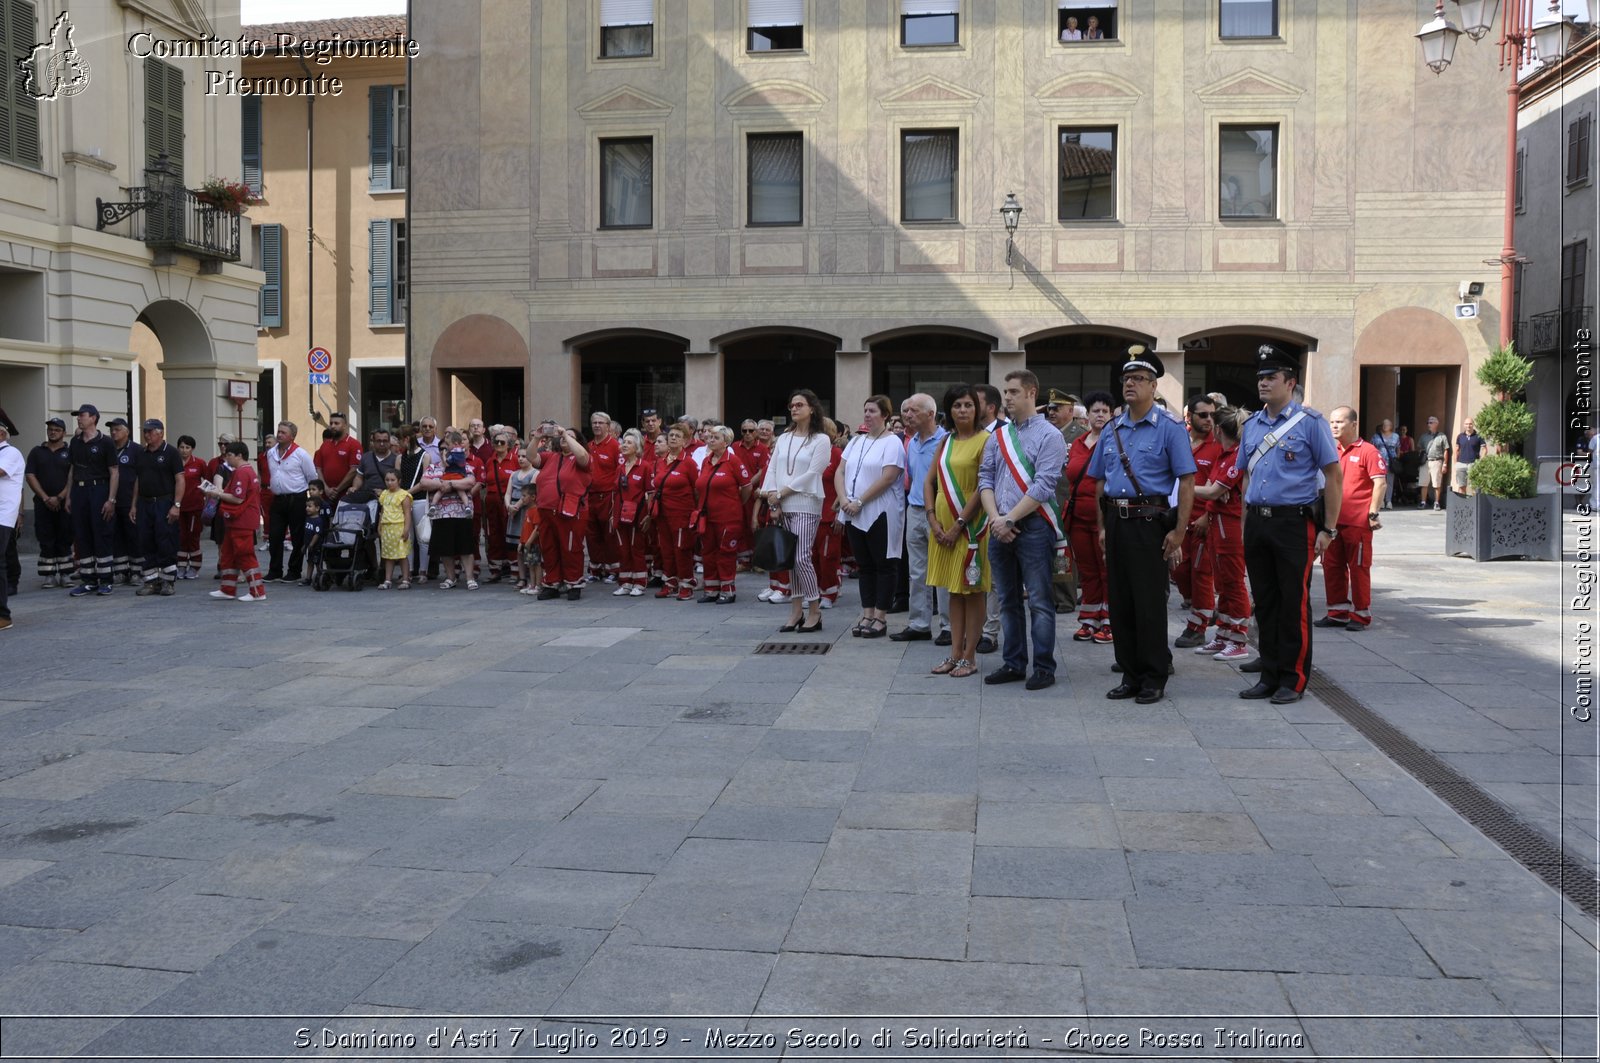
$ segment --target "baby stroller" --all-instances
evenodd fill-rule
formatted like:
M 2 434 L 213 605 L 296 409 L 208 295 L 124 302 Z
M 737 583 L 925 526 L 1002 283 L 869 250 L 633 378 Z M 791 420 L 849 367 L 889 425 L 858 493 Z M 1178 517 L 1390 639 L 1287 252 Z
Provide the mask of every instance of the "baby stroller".
M 1391 473 L 1397 477 L 1393 494 L 1393 501 L 1396 506 L 1411 506 L 1423 496 L 1417 485 L 1418 478 L 1422 471 L 1422 462 L 1420 453 L 1414 450 L 1397 456 Z
M 325 591 L 336 585 L 351 591 L 361 591 L 368 562 L 369 549 L 374 534 L 371 519 L 366 505 L 338 506 L 312 562 L 311 582 L 314 590 Z

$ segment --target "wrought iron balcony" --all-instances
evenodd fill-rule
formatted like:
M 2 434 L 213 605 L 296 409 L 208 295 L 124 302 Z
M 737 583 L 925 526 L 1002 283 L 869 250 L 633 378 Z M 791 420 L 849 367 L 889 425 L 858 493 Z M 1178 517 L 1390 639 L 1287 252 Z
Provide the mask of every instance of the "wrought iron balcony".
M 194 190 L 183 187 L 179 176 L 164 155 L 145 169 L 146 185 L 128 188 L 130 198 L 128 202 L 110 203 L 97 199 L 97 231 L 132 217 L 137 217 L 131 236 L 158 250 L 183 252 L 208 260 L 237 262 L 241 256 L 240 213 L 214 205 Z
M 1525 354 L 1548 354 L 1562 348 L 1569 348 L 1578 342 L 1578 334 L 1582 330 L 1593 332 L 1595 319 L 1595 306 L 1577 306 L 1533 315 L 1518 330 L 1519 340 L 1526 344 Z

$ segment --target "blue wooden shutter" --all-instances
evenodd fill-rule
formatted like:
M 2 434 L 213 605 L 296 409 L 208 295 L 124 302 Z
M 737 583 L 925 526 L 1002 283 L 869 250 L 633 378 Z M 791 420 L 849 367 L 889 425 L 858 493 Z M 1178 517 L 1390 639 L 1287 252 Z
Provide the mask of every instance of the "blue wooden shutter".
M 392 138 L 391 121 L 393 86 L 382 85 L 369 87 L 369 191 L 389 190 L 392 186 Z
M 386 325 L 392 323 L 391 242 L 391 223 L 386 218 L 369 222 L 370 274 L 369 301 L 369 325 Z
M 264 224 L 259 227 L 260 255 L 265 282 L 260 290 L 259 307 L 259 326 L 266 328 L 282 328 L 282 248 L 283 226 L 279 224 Z
M 260 96 L 242 96 L 241 104 L 242 180 L 256 196 L 262 192 L 262 108 Z

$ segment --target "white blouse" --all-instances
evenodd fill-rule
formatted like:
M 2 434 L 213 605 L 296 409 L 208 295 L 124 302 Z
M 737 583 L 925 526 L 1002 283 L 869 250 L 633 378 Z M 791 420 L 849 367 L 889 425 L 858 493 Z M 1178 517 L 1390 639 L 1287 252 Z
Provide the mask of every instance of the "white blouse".
M 781 509 L 786 513 L 820 515 L 824 498 L 823 475 L 831 457 L 831 446 L 823 432 L 812 432 L 803 438 L 787 432 L 776 439 L 760 489 L 762 493 L 782 491 L 786 488 L 792 492 L 781 500 Z
M 892 432 L 885 431 L 878 439 L 862 434 L 854 436 L 844 449 L 840 467 L 843 473 L 844 492 L 841 502 L 862 497 L 883 474 L 884 469 L 891 466 L 903 471 L 906 466 L 906 453 L 903 441 Z M 900 558 L 905 516 L 905 489 L 903 475 L 896 478 L 888 489 L 864 503 L 860 512 L 853 517 L 841 511 L 839 522 L 869 531 L 880 515 L 888 519 L 888 558 Z

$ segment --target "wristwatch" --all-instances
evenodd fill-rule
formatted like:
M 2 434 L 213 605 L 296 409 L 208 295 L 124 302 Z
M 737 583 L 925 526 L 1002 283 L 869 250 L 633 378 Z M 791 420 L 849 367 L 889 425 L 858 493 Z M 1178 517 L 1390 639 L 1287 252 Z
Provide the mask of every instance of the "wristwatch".
M 1379 520 L 1379 513 L 1375 512 L 1368 512 L 1368 518 L 1369 522 Z
M 956 522 L 956 525 L 961 528 L 966 528 L 968 525 L 968 520 L 964 517 L 959 517 Z
M 1337 532 L 1324 526 L 1319 528 L 1320 532 L 1328 535 L 1333 538 L 1337 537 Z

